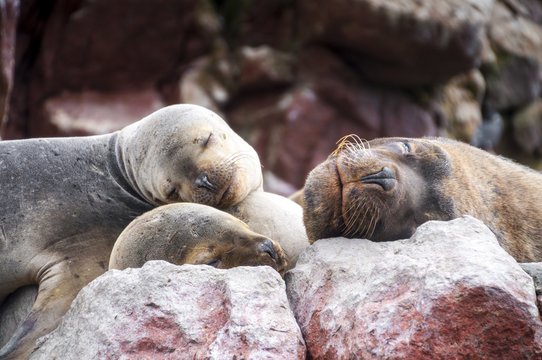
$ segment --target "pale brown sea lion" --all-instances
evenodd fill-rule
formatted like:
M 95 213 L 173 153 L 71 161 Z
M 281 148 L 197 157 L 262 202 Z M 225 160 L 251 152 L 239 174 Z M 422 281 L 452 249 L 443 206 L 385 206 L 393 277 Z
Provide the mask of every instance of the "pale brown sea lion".
M 219 207 L 228 207 L 240 201 L 251 191 L 260 190 L 262 182 L 261 166 L 256 152 L 243 140 L 218 116 L 210 111 L 196 105 L 174 105 L 160 110 L 118 132 L 102 136 L 21 140 L 0 142 L 0 303 L 8 294 L 25 285 L 39 284 L 39 292 L 31 312 L 9 341 L 0 351 L 0 358 L 24 358 L 32 348 L 36 339 L 54 329 L 80 289 L 105 271 L 114 242 L 123 229 L 136 217 L 158 205 L 182 201 L 196 202 Z
M 242 221 L 227 213 L 205 205 L 190 203 L 179 203 L 162 206 L 154 209 L 133 220 L 119 236 L 114 245 L 109 262 L 109 269 L 123 269 L 131 267 L 140 267 L 150 260 L 165 260 L 176 265 L 189 264 L 204 264 L 219 268 L 231 268 L 237 266 L 246 266 L 269 265 L 283 275 L 286 265 L 286 259 L 280 245 L 266 237 L 254 232 Z
M 308 175 L 304 190 L 304 221 L 310 241 L 331 237 L 365 238 L 376 241 L 387 241 L 410 237 L 419 225 L 429 220 L 450 220 L 465 214 L 480 219 L 494 232 L 501 246 L 519 262 L 542 261 L 542 229 L 539 225 L 542 221 L 542 175 L 534 170 L 460 142 L 442 138 L 409 139 L 405 138 L 385 138 L 364 142 L 354 136 L 341 141 L 338 149 Z
M 281 246 L 288 260 L 288 269 L 294 268 L 299 255 L 306 247 L 310 245 L 303 222 L 303 210 L 298 204 L 282 196 L 268 192 L 258 191 L 250 194 L 242 201 L 231 207 L 224 210 L 245 222 L 253 231 L 266 236 L 275 241 Z

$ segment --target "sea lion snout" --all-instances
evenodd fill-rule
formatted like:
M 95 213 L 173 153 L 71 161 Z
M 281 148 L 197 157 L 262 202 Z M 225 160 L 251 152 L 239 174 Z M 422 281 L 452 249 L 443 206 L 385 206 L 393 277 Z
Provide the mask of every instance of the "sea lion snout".
M 394 171 L 390 167 L 384 166 L 379 172 L 370 174 L 362 177 L 360 181 L 366 184 L 376 184 L 382 187 L 383 190 L 387 191 L 392 190 L 396 183 L 396 179 Z
M 278 259 L 277 254 L 273 246 L 273 244 L 271 240 L 267 239 L 261 243 L 259 247 L 260 249 L 263 253 L 267 253 L 273 260 L 277 261 Z

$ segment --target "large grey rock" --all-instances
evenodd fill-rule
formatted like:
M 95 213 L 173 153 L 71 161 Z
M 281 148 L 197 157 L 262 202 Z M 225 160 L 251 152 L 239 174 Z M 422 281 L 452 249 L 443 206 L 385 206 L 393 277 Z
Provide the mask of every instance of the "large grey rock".
M 82 289 L 57 329 L 40 340 L 30 359 L 140 359 L 144 358 L 167 359 L 305 359 L 305 348 L 303 340 L 287 301 L 284 283 L 276 271 L 268 267 L 242 267 L 226 270 L 221 270 L 206 266 L 183 265 L 176 266 L 163 261 L 150 261 L 140 269 L 115 270 L 109 271 Z
M 348 358 L 371 359 L 442 359 L 446 358 L 527 359 L 542 358 L 541 335 L 542 325 L 536 305 L 533 281 L 499 245 L 491 231 L 478 220 L 467 216 L 448 222 L 429 222 L 419 227 L 411 239 L 392 242 L 375 243 L 367 240 L 338 238 L 317 241 L 302 253 L 296 267 L 286 275 L 289 300 L 304 336 L 310 356 L 314 359 L 339 359 Z

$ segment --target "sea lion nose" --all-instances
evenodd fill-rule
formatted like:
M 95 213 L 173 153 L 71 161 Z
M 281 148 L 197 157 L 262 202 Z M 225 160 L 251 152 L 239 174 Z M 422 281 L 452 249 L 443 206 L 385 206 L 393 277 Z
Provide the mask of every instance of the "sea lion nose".
M 259 247 L 260 251 L 261 251 L 268 254 L 272 259 L 277 260 L 277 255 L 274 248 L 273 244 L 268 238 L 261 243 Z
M 217 187 L 210 182 L 205 172 L 202 172 L 196 179 L 194 183 L 195 187 L 202 187 L 207 189 L 213 192 L 217 192 Z
M 381 186 L 386 191 L 390 190 L 394 187 L 395 183 L 395 175 L 392 169 L 386 166 L 379 172 L 362 177 L 361 180 L 362 183 L 371 184 L 376 184 Z

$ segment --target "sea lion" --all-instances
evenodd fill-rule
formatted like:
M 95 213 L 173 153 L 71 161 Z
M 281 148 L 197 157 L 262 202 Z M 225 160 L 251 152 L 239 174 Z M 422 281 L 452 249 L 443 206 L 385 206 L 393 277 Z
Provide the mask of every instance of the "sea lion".
M 131 267 L 140 267 L 150 260 L 165 260 L 176 265 L 189 264 L 204 264 L 219 268 L 231 268 L 237 266 L 246 266 L 269 265 L 283 275 L 286 265 L 286 258 L 280 246 L 272 240 L 249 229 L 247 225 L 240 220 L 229 214 L 209 206 L 192 203 L 178 203 L 158 207 L 138 217 L 130 223 L 117 239 L 112 250 L 109 262 L 109 269 L 123 269 Z
M 210 111 L 196 105 L 174 105 L 160 110 L 118 132 L 106 135 L 75 138 L 32 139 L 0 142 L 0 302 L 10 293 L 25 285 L 39 284 L 39 293 L 29 315 L 10 340 L 0 351 L 0 359 L 26 357 L 37 338 L 54 329 L 80 289 L 107 269 L 110 252 L 118 235 L 135 217 L 161 204 L 186 201 L 201 203 L 218 207 L 228 207 L 240 201 L 251 191 L 261 190 L 262 182 L 261 166 L 256 152 L 243 140 L 218 116 Z
M 542 229 L 539 225 L 542 221 L 542 174 L 506 159 L 454 140 L 439 138 L 408 139 L 404 138 L 380 138 L 365 143 L 354 136 L 343 140 L 329 158 L 311 171 L 306 180 L 304 191 L 304 220 L 310 242 L 323 238 L 342 236 L 352 238 L 365 238 L 376 241 L 387 241 L 410 237 L 419 225 L 429 220 L 450 220 L 465 214 L 480 219 L 494 232 L 501 246 L 519 262 L 529 262 L 542 261 Z
M 288 261 L 287 271 L 294 267 L 297 261 L 299 255 L 306 247 L 310 245 L 303 222 L 303 210 L 298 204 L 282 196 L 276 194 L 265 192 L 251 192 L 244 200 L 233 206 L 223 210 L 229 213 L 245 222 L 253 231 L 266 236 L 275 241 L 280 245 L 284 252 Z

